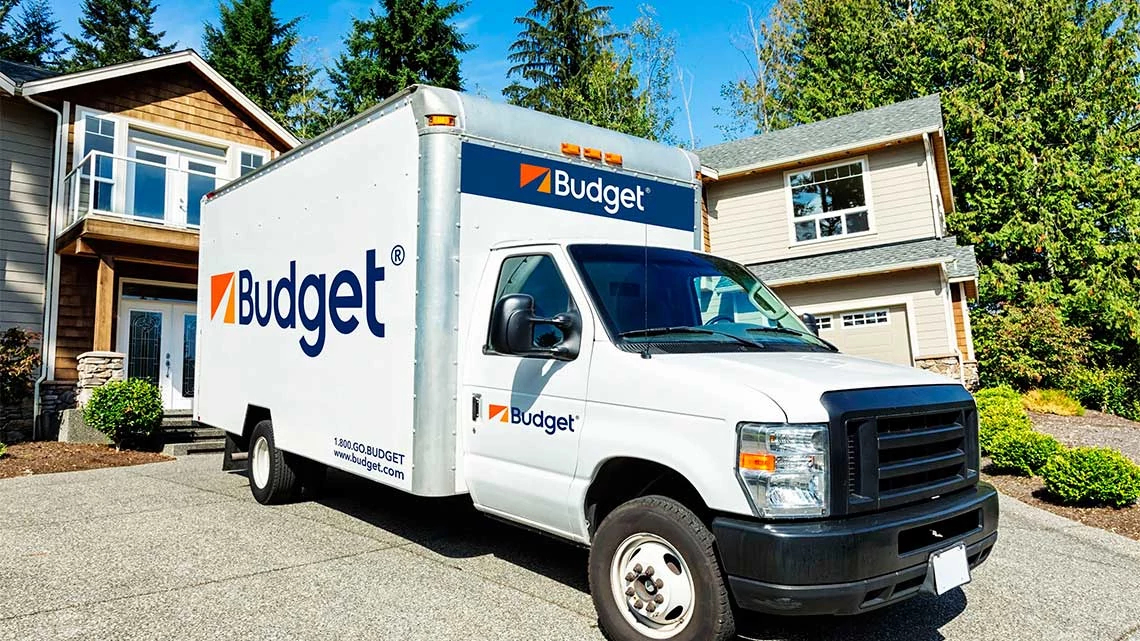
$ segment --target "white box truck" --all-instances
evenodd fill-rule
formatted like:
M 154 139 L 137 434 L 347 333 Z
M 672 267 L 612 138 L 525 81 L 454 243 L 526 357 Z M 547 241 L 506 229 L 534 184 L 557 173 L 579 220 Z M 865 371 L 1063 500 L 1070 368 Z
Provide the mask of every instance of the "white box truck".
M 202 212 L 196 420 L 229 432 L 227 460 L 246 458 L 252 493 L 262 504 L 293 500 L 331 467 L 421 496 L 468 495 L 480 511 L 590 547 L 588 578 L 601 625 L 613 639 L 724 639 L 733 633 L 734 608 L 781 614 L 857 614 L 925 592 L 940 593 L 969 580 L 970 569 L 985 560 L 997 538 L 997 494 L 978 478 L 977 408 L 962 385 L 924 371 L 845 356 L 820 339 L 744 266 L 700 252 L 700 186 L 696 156 L 683 150 L 447 90 L 417 85 L 207 197 Z

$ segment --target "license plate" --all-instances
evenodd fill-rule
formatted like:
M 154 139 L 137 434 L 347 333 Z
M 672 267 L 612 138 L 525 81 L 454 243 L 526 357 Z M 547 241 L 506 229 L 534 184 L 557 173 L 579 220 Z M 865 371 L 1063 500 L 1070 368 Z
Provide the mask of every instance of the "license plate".
M 965 543 L 960 543 L 953 547 L 931 554 L 928 565 L 927 588 L 936 594 L 941 595 L 955 588 L 971 582 Z

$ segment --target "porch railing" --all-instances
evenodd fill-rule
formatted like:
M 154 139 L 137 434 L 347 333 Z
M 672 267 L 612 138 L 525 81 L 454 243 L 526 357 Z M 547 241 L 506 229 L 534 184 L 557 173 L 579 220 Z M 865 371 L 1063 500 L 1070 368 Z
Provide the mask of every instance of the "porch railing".
M 199 226 L 201 198 L 206 194 L 222 186 L 227 181 L 215 174 L 170 166 L 137 158 L 125 157 L 91 150 L 65 178 L 67 221 L 69 225 L 89 215 L 110 216 L 173 227 L 195 229 Z

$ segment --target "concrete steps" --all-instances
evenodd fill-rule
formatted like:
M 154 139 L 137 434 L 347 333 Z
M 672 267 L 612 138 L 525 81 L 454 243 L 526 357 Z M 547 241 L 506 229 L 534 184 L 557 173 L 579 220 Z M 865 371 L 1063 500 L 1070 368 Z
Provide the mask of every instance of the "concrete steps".
M 164 415 L 161 428 L 160 437 L 163 444 L 163 453 L 172 456 L 184 456 L 188 454 L 218 452 L 223 451 L 225 447 L 225 434 L 223 430 L 214 428 L 204 427 L 195 422 L 191 410 L 168 410 Z

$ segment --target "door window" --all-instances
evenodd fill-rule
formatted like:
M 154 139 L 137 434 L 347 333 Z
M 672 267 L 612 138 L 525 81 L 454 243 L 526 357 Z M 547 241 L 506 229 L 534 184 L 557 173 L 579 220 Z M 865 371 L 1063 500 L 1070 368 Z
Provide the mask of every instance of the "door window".
M 186 222 L 190 225 L 200 225 L 201 201 L 204 196 L 215 189 L 217 182 L 217 166 L 201 162 L 187 161 L 187 178 Z
M 183 318 L 183 325 L 184 331 L 183 342 L 181 395 L 185 398 L 191 398 L 194 394 L 195 356 L 196 342 L 196 314 L 185 314 Z
M 573 309 L 573 303 L 568 289 L 552 257 L 548 255 L 511 256 L 503 262 L 496 291 L 495 302 L 507 294 L 526 294 L 533 298 L 535 306 L 535 315 L 542 317 L 550 317 Z M 533 344 L 537 347 L 549 348 L 558 344 L 563 340 L 562 331 L 553 325 L 537 323 L 534 327 Z
M 133 188 L 133 211 L 128 213 L 142 217 L 158 219 L 163 219 L 165 215 L 167 198 L 167 156 L 135 148 L 134 153 L 134 158 L 141 162 L 135 162 Z
M 155 385 L 159 384 L 162 338 L 163 316 L 161 312 L 137 310 L 131 310 L 129 320 L 127 377 L 132 378 L 141 378 L 149 381 Z

